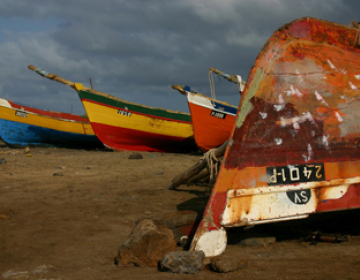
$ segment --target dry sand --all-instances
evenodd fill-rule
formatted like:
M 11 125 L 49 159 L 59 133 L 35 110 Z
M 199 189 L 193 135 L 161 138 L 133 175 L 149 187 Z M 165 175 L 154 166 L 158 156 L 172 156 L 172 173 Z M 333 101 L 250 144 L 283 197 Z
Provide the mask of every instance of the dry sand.
M 230 240 L 225 255 L 248 260 L 248 267 L 232 273 L 222 274 L 210 271 L 208 267 L 194 275 L 183 275 L 160 272 L 154 267 L 147 268 L 133 267 L 119 268 L 112 263 L 117 253 L 117 249 L 125 240 L 134 226 L 136 221 L 143 218 L 158 218 L 168 212 L 183 210 L 194 210 L 202 213 L 209 195 L 209 188 L 205 185 L 182 186 L 176 191 L 167 190 L 167 186 L 174 177 L 196 163 L 201 155 L 177 154 L 143 153 L 144 158 L 139 160 L 128 160 L 129 152 L 93 151 L 56 148 L 31 148 L 31 156 L 17 152 L 0 143 L 0 157 L 7 160 L 0 165 L 0 279 L 11 279 L 22 274 L 23 279 L 172 279 L 360 279 L 360 229 L 359 218 L 360 211 L 356 210 L 317 215 L 309 219 L 265 225 L 246 230 L 239 228 L 228 230 Z M 349 242 L 339 243 L 318 243 L 314 245 L 300 240 L 315 230 L 351 235 Z M 265 246 L 246 247 L 238 244 L 244 237 L 275 236 L 278 242 Z

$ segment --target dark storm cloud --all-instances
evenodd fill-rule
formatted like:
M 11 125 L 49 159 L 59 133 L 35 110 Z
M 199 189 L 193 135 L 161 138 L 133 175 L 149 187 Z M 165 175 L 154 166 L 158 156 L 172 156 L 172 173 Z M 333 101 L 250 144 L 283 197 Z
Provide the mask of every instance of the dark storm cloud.
M 97 89 L 134 102 L 177 110 L 187 111 L 187 105 L 184 97 L 171 89 L 171 83 L 188 84 L 197 91 L 209 94 L 208 67 L 215 67 L 228 73 L 238 74 L 246 79 L 250 69 L 258 53 L 271 34 L 284 24 L 300 17 L 313 16 L 347 25 L 352 20 L 360 20 L 357 15 L 360 5 L 357 1 L 346 1 L 334 0 L 312 1 L 250 0 L 246 1 L 230 0 L 200 0 L 164 1 L 152 0 L 114 1 L 71 0 L 23 1 L 1 0 L 0 5 L 0 17 L 3 22 L 7 19 L 12 23 L 20 20 L 24 30 L 3 25 L 0 43 L 0 92 L 2 97 L 19 100 L 24 100 L 29 104 L 47 106 L 54 110 L 68 110 L 73 105 L 81 110 L 81 104 L 73 91 L 65 86 L 43 79 L 26 69 L 27 64 L 32 64 L 71 80 L 89 85 L 89 76 Z M 239 99 L 236 86 L 225 81 L 216 82 L 218 98 L 236 104 Z M 44 23 L 43 28 L 36 33 L 30 27 L 32 23 Z

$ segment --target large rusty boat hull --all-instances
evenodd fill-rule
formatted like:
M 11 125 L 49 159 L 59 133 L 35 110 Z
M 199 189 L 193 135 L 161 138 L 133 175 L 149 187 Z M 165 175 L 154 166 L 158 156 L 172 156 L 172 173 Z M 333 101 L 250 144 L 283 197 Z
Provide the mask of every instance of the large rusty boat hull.
M 285 25 L 275 32 L 265 44 L 258 56 L 250 72 L 245 90 L 242 95 L 234 128 L 226 151 L 224 160 L 207 206 L 192 243 L 191 249 L 204 251 L 206 256 L 220 255 L 226 248 L 226 228 L 251 225 L 304 218 L 313 213 L 358 208 L 360 204 L 360 37 L 360 31 L 356 25 L 350 27 L 314 18 L 301 18 Z

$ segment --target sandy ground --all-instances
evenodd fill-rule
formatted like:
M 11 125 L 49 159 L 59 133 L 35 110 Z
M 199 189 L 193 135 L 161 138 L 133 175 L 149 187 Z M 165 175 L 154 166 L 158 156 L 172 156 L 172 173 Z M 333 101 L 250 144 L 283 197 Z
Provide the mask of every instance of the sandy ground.
M 133 267 L 119 268 L 112 263 L 119 246 L 123 244 L 138 219 L 146 218 L 158 218 L 169 212 L 183 210 L 194 210 L 202 213 L 209 195 L 209 188 L 205 185 L 182 186 L 176 191 L 167 190 L 167 186 L 174 177 L 196 163 L 201 155 L 177 154 L 143 153 L 143 160 L 128 160 L 128 152 L 97 151 L 77 150 L 57 148 L 31 148 L 31 156 L 15 152 L 19 149 L 10 149 L 0 142 L 0 162 L 3 157 L 6 161 L 0 165 L 0 279 L 13 279 L 22 275 L 23 279 L 208 279 L 360 279 L 360 211 L 356 210 L 317 215 L 305 220 L 279 223 L 260 226 L 246 230 L 239 228 L 228 230 L 229 240 L 225 255 L 235 258 L 248 260 L 248 267 L 235 272 L 221 274 L 211 271 L 208 267 L 194 275 L 183 275 L 160 272 L 155 267 L 145 268 Z M 349 242 L 339 243 L 320 242 L 315 245 L 302 239 L 315 230 L 350 235 Z M 247 247 L 239 244 L 245 237 L 276 237 L 277 243 L 265 246 Z

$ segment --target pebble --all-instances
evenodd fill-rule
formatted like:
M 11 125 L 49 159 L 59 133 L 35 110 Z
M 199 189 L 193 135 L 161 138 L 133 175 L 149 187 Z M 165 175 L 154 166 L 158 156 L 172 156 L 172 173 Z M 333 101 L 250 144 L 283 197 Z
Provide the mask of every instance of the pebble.
M 0 160 L 0 164 L 6 163 L 7 162 L 5 158 L 1 158 Z
M 137 152 L 135 152 L 131 153 L 128 157 L 128 159 L 143 159 L 143 158 L 142 154 Z

